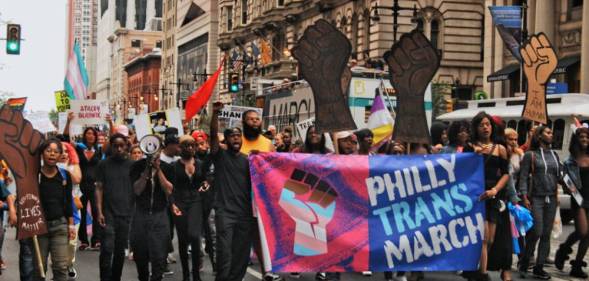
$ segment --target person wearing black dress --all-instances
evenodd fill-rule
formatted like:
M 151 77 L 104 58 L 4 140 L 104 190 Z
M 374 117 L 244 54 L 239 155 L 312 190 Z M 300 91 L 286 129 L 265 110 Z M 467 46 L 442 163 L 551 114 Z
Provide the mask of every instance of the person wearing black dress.
M 202 229 L 203 217 L 202 212 L 203 212 L 201 192 L 205 189 L 206 172 L 203 164 L 195 157 L 196 149 L 196 142 L 192 136 L 186 135 L 180 138 L 180 159 L 171 164 L 172 167 L 166 177 L 173 184 L 173 191 L 170 197 L 170 201 L 174 215 L 174 222 L 178 234 L 179 252 L 183 274 L 183 280 L 190 280 L 190 268 L 188 262 L 188 246 L 190 245 L 193 250 L 192 261 L 192 281 L 201 281 L 199 272 L 200 264 L 200 258 L 198 252 L 200 248 L 200 237 Z
M 576 259 L 570 262 L 572 266 L 570 275 L 579 278 L 588 278 L 587 273 L 583 272 L 582 268 L 588 265 L 583 260 L 589 247 L 589 129 L 584 127 L 579 127 L 572 137 L 569 148 L 570 156 L 564 164 L 565 170 L 578 190 L 583 199 L 581 206 L 578 205 L 575 200 L 572 200 L 575 213 L 575 231 L 571 233 L 563 244 L 561 244 L 555 255 L 555 266 L 562 271 L 565 262 L 568 258 L 568 254 L 572 253 L 572 247 L 576 242 L 580 241 L 577 252 Z
M 501 227 L 497 225 L 509 225 L 509 214 L 506 207 L 507 198 L 506 185 L 509 179 L 508 170 L 508 158 L 506 148 L 502 145 L 495 142 L 497 130 L 495 125 L 491 116 L 484 112 L 480 112 L 473 119 L 471 123 L 472 125 L 471 134 L 472 146 L 468 147 L 464 152 L 474 152 L 484 156 L 485 184 L 485 191 L 479 198 L 485 201 L 486 216 L 485 221 L 485 230 L 479 268 L 479 272 L 464 272 L 463 276 L 469 280 L 491 280 L 486 270 L 502 270 L 501 276 L 502 280 L 511 280 L 511 276 L 510 272 L 512 261 L 512 247 L 509 228 Z M 493 245 L 496 241 L 497 245 Z

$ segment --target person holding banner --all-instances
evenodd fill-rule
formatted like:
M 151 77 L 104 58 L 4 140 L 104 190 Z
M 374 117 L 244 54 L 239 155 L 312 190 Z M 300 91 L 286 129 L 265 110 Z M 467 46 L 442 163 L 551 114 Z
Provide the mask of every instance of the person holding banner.
M 238 128 L 227 129 L 224 133 L 225 142 L 227 146 L 226 150 L 220 147 L 218 132 L 219 123 L 217 118 L 223 105 L 217 101 L 213 106 L 210 130 L 210 151 L 215 167 L 215 178 L 214 187 L 216 199 L 215 203 L 217 239 L 217 270 L 216 281 L 238 281 L 244 278 L 249 261 L 249 254 L 255 238 L 257 225 L 253 215 L 251 182 L 248 159 L 244 153 L 240 152 L 242 148 L 242 131 Z
M 483 156 L 485 169 L 485 192 L 480 196 L 480 200 L 485 200 L 486 219 L 485 220 L 485 232 L 478 273 L 474 272 L 464 272 L 463 276 L 469 280 L 491 280 L 486 270 L 489 268 L 502 271 L 501 276 L 503 280 L 511 280 L 512 249 L 511 240 L 503 245 L 494 245 L 494 249 L 507 249 L 496 253 L 490 251 L 495 240 L 496 236 L 511 235 L 510 232 L 502 233 L 496 233 L 497 224 L 509 224 L 509 214 L 506 207 L 507 193 L 505 188 L 509 179 L 507 150 L 504 146 L 495 142 L 497 131 L 495 124 L 491 116 L 484 111 L 477 114 L 472 120 L 471 125 L 472 127 L 471 132 L 472 146 L 465 150 L 465 152 L 474 152 Z M 494 256 L 493 263 L 489 263 L 489 257 Z
M 248 110 L 242 113 L 242 123 L 243 131 L 240 152 L 248 156 L 252 151 L 261 152 L 274 152 L 276 149 L 271 140 L 268 139 L 262 135 L 262 122 L 259 113 L 254 110 Z M 254 248 L 264 274 L 264 281 L 278 281 L 283 279 L 280 276 L 271 272 L 265 272 L 264 268 L 259 234 L 258 233 L 254 241 Z
M 571 179 L 583 199 L 581 205 L 575 200 L 571 200 L 575 211 L 575 231 L 571 233 L 563 244 L 561 244 L 555 255 L 555 266 L 561 271 L 564 266 L 564 262 L 568 259 L 568 255 L 572 252 L 572 247 L 576 242 L 580 241 L 575 260 L 571 261 L 572 268 L 569 276 L 585 279 L 589 277 L 582 269 L 587 265 L 583 260 L 589 247 L 589 128 L 585 127 L 578 127 L 572 137 L 569 146 L 570 157 L 565 161 L 564 166 L 566 173 Z
M 68 171 L 58 168 L 57 164 L 60 159 L 63 152 L 61 141 L 54 139 L 50 139 L 42 144 L 38 149 L 42 154 L 43 165 L 39 174 L 39 194 L 41 203 L 47 223 L 48 233 L 38 236 L 40 254 L 44 265 L 48 265 L 47 260 L 50 253 L 52 266 L 53 280 L 58 281 L 66 281 L 68 278 L 68 266 L 69 264 L 68 241 L 76 239 L 76 229 L 73 220 L 72 195 L 72 179 L 71 175 Z M 35 274 L 36 278 L 41 279 L 40 270 L 37 263 Z
M 519 264 L 519 271 L 522 276 L 526 276 L 529 263 L 536 249 L 536 244 L 539 241 L 536 264 L 533 270 L 534 277 L 545 280 L 552 278 L 543 268 L 550 253 L 550 237 L 558 206 L 557 185 L 561 178 L 561 174 L 563 170 L 558 156 L 555 151 L 551 149 L 553 135 L 551 129 L 544 125 L 540 125 L 535 130 L 532 139 L 529 151 L 526 152 L 521 163 L 521 168 L 519 178 L 519 190 L 522 196 L 524 206 L 531 210 L 534 222 L 533 229 L 529 231 L 526 237 L 526 245 L 523 256 Z

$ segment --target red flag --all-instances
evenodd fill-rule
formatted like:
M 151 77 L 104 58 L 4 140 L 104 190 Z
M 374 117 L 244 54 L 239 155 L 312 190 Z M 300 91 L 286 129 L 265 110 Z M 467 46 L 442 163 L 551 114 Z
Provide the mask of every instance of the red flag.
M 186 122 L 190 120 L 209 100 L 212 94 L 220 73 L 224 64 L 224 57 L 219 67 L 215 73 L 201 85 L 201 87 L 194 92 L 188 99 L 186 104 L 185 113 L 185 118 Z

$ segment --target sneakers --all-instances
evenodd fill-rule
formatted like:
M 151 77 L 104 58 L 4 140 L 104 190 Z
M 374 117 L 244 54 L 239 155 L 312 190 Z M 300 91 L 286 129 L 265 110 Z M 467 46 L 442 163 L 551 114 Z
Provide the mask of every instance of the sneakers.
M 327 280 L 327 276 L 325 272 L 320 272 L 316 274 L 315 279 L 315 280 L 322 281 Z
M 68 267 L 68 276 L 69 280 L 73 280 L 77 278 L 78 276 L 76 269 L 72 266 L 73 267 Z
M 533 276 L 538 279 L 543 280 L 547 280 L 551 279 L 551 276 L 545 271 L 544 271 L 542 266 L 535 266 L 533 270 Z
M 301 276 L 302 275 L 298 272 L 291 272 L 290 274 L 290 278 L 297 279 L 299 279 Z
M 363 271 L 362 274 L 363 276 L 368 277 L 372 276 L 372 271 Z
M 284 279 L 280 276 L 276 274 L 269 272 L 265 274 L 263 278 L 264 281 L 283 281 Z
M 89 248 L 89 250 L 95 251 L 99 251 L 100 250 L 101 244 L 102 243 L 98 242 L 96 243 Z

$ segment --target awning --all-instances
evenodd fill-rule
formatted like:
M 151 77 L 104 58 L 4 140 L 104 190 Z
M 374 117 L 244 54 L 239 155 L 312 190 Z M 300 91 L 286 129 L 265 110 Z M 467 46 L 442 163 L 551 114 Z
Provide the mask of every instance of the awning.
M 559 74 L 566 73 L 568 68 L 573 65 L 580 62 L 580 55 L 572 55 L 559 59 L 557 66 L 554 72 L 554 74 Z
M 515 63 L 507 66 L 487 76 L 487 82 L 492 82 L 508 80 L 510 76 L 519 71 L 520 65 Z

